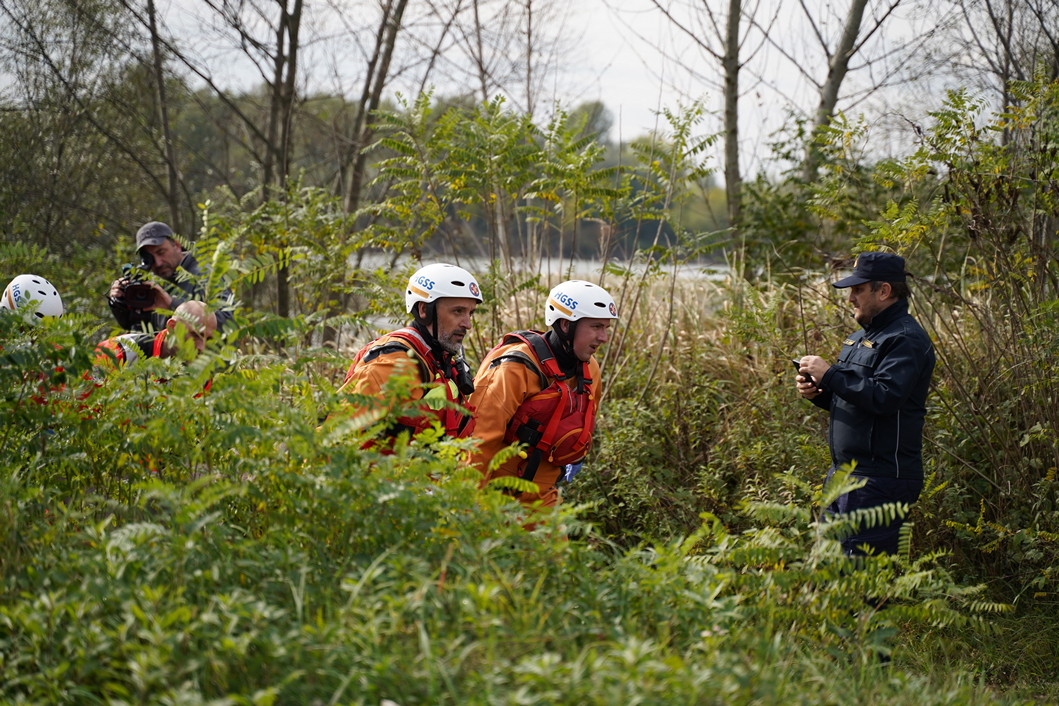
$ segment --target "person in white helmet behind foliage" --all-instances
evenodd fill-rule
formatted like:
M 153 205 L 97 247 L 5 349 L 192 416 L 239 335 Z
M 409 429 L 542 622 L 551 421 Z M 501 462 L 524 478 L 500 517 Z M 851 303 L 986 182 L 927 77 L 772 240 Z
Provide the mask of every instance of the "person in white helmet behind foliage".
M 570 481 L 590 447 L 600 391 L 600 366 L 593 353 L 609 340 L 611 325 L 618 318 L 614 300 L 603 288 L 585 281 L 565 281 L 551 290 L 545 304 L 545 323 L 552 329 L 546 332 L 520 331 L 507 334 L 484 359 L 475 380 L 475 391 L 469 403 L 476 409 L 473 436 L 480 442 L 471 462 L 483 475 L 483 485 L 495 478 L 516 476 L 535 484 L 540 492 L 510 490 L 526 506 L 552 507 L 560 502 L 557 484 L 562 477 Z M 492 471 L 487 467 L 498 452 L 516 441 L 525 445 L 525 453 L 509 458 Z
M 402 416 L 384 434 L 392 439 L 405 430 L 413 436 L 439 420 L 447 435 L 458 437 L 469 432 L 470 417 L 446 405 L 446 401 L 466 406 L 473 387 L 472 373 L 463 358 L 463 340 L 471 328 L 471 316 L 478 304 L 483 301 L 478 283 L 468 271 L 454 265 L 438 263 L 422 267 L 411 276 L 406 287 L 405 297 L 406 311 L 414 317 L 411 325 L 388 333 L 371 342 L 360 351 L 349 368 L 340 391 L 378 398 L 385 383 L 395 374 L 409 375 L 414 381 L 411 397 L 419 413 Z
M 16 277 L 9 283 L 0 298 L 0 308 L 21 312 L 27 322 L 35 325 L 46 317 L 63 317 L 64 307 L 57 289 L 47 280 L 34 274 L 24 274 Z

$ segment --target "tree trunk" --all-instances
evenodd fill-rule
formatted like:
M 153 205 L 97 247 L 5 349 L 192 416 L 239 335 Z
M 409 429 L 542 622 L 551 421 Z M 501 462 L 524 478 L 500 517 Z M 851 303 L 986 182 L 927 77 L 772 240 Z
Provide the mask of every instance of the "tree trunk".
M 147 5 L 154 63 L 154 70 L 160 119 L 165 150 L 165 159 L 167 163 L 168 189 L 168 204 L 170 212 L 171 227 L 176 233 L 188 236 L 183 228 L 179 192 L 179 183 L 174 142 L 169 121 L 163 62 L 156 21 L 154 0 L 148 0 Z
M 475 37 L 476 53 L 474 59 L 477 65 L 479 80 L 483 98 L 483 102 L 488 102 L 489 98 L 488 81 L 488 73 L 485 65 L 485 61 L 479 12 L 479 0 L 473 0 L 473 6 Z
M 390 63 L 408 0 L 397 0 L 396 8 L 391 0 L 386 5 L 377 35 L 375 49 L 369 64 L 362 94 L 352 133 L 351 157 L 353 161 L 350 178 L 343 205 L 347 214 L 354 214 L 359 206 L 366 168 L 366 156 L 363 152 L 372 136 L 374 120 L 372 113 L 378 109 L 387 79 Z M 323 343 L 334 343 L 339 332 L 330 325 L 324 327 Z M 329 318 L 343 313 L 346 297 L 342 297 L 342 301 L 329 309 Z M 343 270 L 333 283 L 336 289 L 345 283 L 344 262 Z
M 535 107 L 534 102 L 532 80 L 533 38 L 533 0 L 526 0 L 527 21 L 526 34 L 526 95 L 527 115 L 532 119 Z
M 850 10 L 838 46 L 829 63 L 829 70 L 827 78 L 820 92 L 820 102 L 815 115 L 809 144 L 807 150 L 804 177 L 807 182 L 815 181 L 821 156 L 816 140 L 821 129 L 829 124 L 833 116 L 841 85 L 847 73 L 849 63 L 860 28 L 867 0 L 851 0 Z
M 282 93 L 284 82 L 284 69 L 286 61 L 286 48 L 288 13 L 286 0 L 282 0 L 280 17 L 275 28 L 275 46 L 273 74 L 270 84 L 269 114 L 264 152 L 264 160 L 262 166 L 262 184 L 261 203 L 269 201 L 274 179 L 274 173 L 277 154 L 277 145 L 281 116 Z
M 286 190 L 289 173 L 289 164 L 291 156 L 293 127 L 293 117 L 295 110 L 297 63 L 299 47 L 298 39 L 303 0 L 295 0 L 292 11 L 287 19 L 288 53 L 282 96 L 282 119 L 280 136 L 277 184 L 281 191 L 281 198 L 286 198 Z
M 350 164 L 359 156 L 361 148 L 359 142 L 366 118 L 367 109 L 372 91 L 376 69 L 385 43 L 386 31 L 389 26 L 390 15 L 392 10 L 392 0 L 389 0 L 383 9 L 383 15 L 378 29 L 373 53 L 368 63 L 361 97 L 357 107 L 357 112 L 354 117 L 354 124 L 350 133 L 350 147 L 347 154 L 342 157 L 340 165 L 342 176 L 339 194 L 345 191 L 344 209 L 346 213 L 350 213 L 353 199 L 349 188 L 353 179 L 347 182 L 345 178 L 345 173 Z M 357 190 L 359 195 L 359 185 Z
M 739 28 L 741 16 L 741 0 L 729 0 L 724 58 L 722 62 L 725 74 L 724 94 L 725 154 L 725 170 L 727 209 L 729 228 L 738 229 L 741 209 L 741 179 L 739 163 L 738 124 L 739 70 Z
M 374 120 L 371 113 L 379 107 L 382 92 L 385 86 L 397 36 L 400 28 L 407 0 L 397 0 L 397 4 L 388 20 L 379 65 L 373 77 L 369 75 L 368 80 L 373 82 L 367 107 L 362 104 L 360 113 L 357 117 L 357 125 L 362 126 L 354 134 L 354 163 L 345 204 L 346 213 L 353 213 L 359 208 L 360 192 L 363 184 L 366 161 L 364 150 L 371 138 Z
M 283 71 L 287 72 L 281 84 L 279 93 L 280 133 L 277 154 L 277 172 L 276 177 L 277 197 L 285 203 L 289 194 L 287 189 L 295 97 L 299 27 L 302 8 L 302 0 L 295 0 L 292 12 L 288 15 L 284 4 L 284 16 L 281 25 L 285 28 L 287 39 L 287 55 L 284 67 L 277 61 L 280 72 L 276 74 L 276 81 L 278 85 Z M 286 318 L 290 313 L 289 270 L 288 265 L 283 265 L 277 269 L 277 294 L 278 314 Z M 281 247 L 289 246 L 289 242 L 282 242 Z M 282 38 L 276 47 L 281 50 Z

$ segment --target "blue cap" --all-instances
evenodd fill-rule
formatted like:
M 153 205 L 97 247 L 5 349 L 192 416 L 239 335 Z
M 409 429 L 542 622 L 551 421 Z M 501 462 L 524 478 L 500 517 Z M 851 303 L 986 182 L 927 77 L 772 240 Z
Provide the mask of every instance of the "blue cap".
M 873 281 L 888 282 L 906 282 L 905 259 L 895 254 L 879 252 L 864 252 L 858 256 L 851 275 L 831 284 L 836 288 L 846 288 Z

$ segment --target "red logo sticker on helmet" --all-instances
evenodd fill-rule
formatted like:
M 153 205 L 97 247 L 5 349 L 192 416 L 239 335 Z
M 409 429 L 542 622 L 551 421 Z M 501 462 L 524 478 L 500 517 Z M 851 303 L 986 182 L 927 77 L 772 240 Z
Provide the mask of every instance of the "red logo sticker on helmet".
M 609 305 L 609 311 L 611 315 L 612 316 L 616 318 L 617 317 L 616 308 L 615 304 L 612 301 Z
M 472 295 L 476 297 L 480 296 L 480 291 L 477 283 L 472 281 L 469 286 L 470 291 Z

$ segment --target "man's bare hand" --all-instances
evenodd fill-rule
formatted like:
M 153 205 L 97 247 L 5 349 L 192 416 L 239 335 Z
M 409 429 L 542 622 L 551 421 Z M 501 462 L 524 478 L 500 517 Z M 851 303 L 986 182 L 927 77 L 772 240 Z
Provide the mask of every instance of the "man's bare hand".
M 124 278 L 119 278 L 113 282 L 108 293 L 108 297 L 111 299 L 119 299 L 123 293 L 121 288 L 123 283 L 128 281 Z
M 151 284 L 155 294 L 154 303 L 152 306 L 146 307 L 147 310 L 160 309 L 172 309 L 172 299 L 171 295 L 158 285 L 154 283 Z
M 819 382 L 830 368 L 830 364 L 819 356 L 804 356 L 800 361 L 799 374 L 796 378 L 796 385 L 798 392 L 803 398 L 812 399 L 821 393 L 820 388 L 813 384 L 813 380 Z

